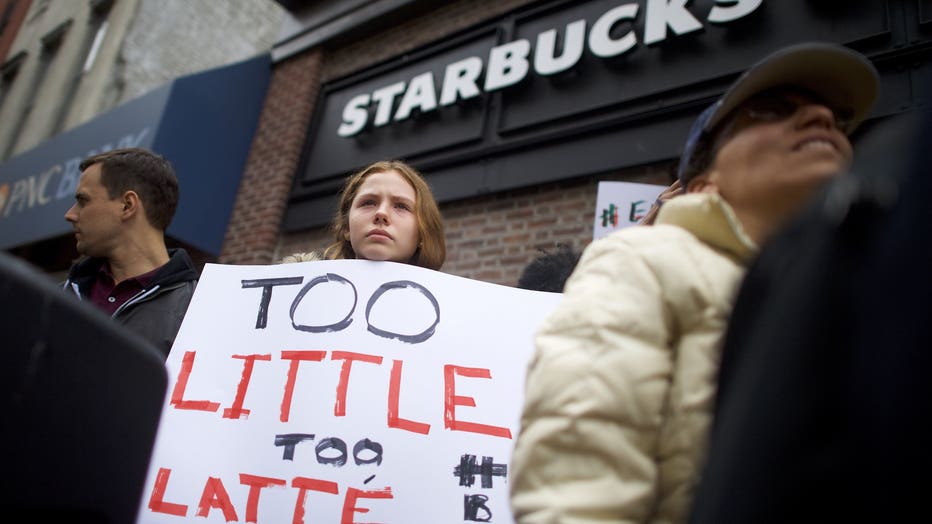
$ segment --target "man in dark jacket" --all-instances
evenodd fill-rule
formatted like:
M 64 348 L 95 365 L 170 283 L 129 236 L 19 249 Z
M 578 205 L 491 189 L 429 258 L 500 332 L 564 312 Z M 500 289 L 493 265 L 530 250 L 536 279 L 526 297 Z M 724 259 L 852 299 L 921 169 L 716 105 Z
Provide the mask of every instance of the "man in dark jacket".
M 167 357 L 196 285 L 197 273 L 191 260 L 183 249 L 167 250 L 164 239 L 164 233 L 174 215 L 178 200 L 178 183 L 172 167 L 166 159 L 145 149 L 129 148 L 114 150 L 89 157 L 79 165 L 82 172 L 75 195 L 75 203 L 63 217 L 73 225 L 78 252 L 87 257 L 73 266 L 64 286 L 109 314 L 117 321 L 156 345 Z

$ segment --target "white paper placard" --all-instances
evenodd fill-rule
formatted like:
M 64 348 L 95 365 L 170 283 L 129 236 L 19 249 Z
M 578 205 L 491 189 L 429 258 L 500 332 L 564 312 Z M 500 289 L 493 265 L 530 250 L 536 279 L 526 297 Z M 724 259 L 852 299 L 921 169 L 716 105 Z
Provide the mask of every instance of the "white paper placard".
M 666 186 L 626 182 L 615 182 L 604 181 L 599 182 L 593 229 L 593 241 L 620 229 L 638 224 L 644 217 L 656 199 Z
M 533 349 L 533 334 L 561 297 L 557 294 L 528 291 L 457 277 L 404 264 L 349 260 L 263 266 L 206 265 L 168 360 L 169 388 L 140 509 L 139 523 L 211 522 L 404 523 L 511 522 L 507 477 L 513 444 L 518 431 L 526 365 Z

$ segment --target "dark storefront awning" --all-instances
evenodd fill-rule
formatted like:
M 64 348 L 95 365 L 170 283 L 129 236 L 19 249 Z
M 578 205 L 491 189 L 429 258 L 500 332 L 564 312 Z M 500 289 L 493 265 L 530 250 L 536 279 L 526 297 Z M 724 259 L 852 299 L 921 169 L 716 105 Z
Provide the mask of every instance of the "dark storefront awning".
M 69 233 L 72 229 L 62 216 L 72 204 L 80 171 L 77 165 L 87 156 L 114 148 L 144 147 L 163 155 L 174 165 L 179 179 L 181 196 L 177 212 L 167 233 L 176 239 L 215 255 L 219 253 L 270 77 L 271 63 L 269 55 L 262 55 L 239 63 L 180 78 L 97 117 L 87 123 L 51 138 L 37 147 L 0 164 L 0 249 L 7 249 Z

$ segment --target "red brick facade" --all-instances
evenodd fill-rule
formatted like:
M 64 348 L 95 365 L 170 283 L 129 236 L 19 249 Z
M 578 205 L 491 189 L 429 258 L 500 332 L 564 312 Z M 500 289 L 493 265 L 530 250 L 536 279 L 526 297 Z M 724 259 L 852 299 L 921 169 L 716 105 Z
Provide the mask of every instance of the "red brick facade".
M 329 244 L 330 236 L 325 226 L 291 234 L 280 234 L 281 219 L 298 163 L 320 84 L 366 68 L 527 4 L 528 0 L 483 0 L 456 2 L 437 9 L 428 14 L 338 49 L 308 52 L 276 65 L 268 95 L 234 210 L 220 262 L 242 264 L 270 263 L 292 253 L 319 249 Z M 514 285 L 523 267 L 544 249 L 549 250 L 561 242 L 580 250 L 591 241 L 598 180 L 624 180 L 668 185 L 673 179 L 672 166 L 664 164 L 629 171 L 566 181 L 448 203 L 440 206 L 445 220 L 448 256 L 442 271 L 452 274 L 506 285 Z
M 456 202 L 441 207 L 445 221 L 448 256 L 442 271 L 452 274 L 507 285 L 515 285 L 524 266 L 544 250 L 551 251 L 559 244 L 568 244 L 579 252 L 591 241 L 598 182 L 602 180 L 622 180 L 661 184 L 669 184 L 673 173 L 666 164 L 641 169 L 623 176 L 616 174 L 571 180 Z
M 0 0 L 0 16 L 6 15 L 6 20 L 0 20 L 0 53 L 0 64 L 6 63 L 10 49 L 18 33 L 18 31 L 28 12 L 32 0 L 15 2 L 12 0 Z
M 272 262 L 278 241 L 281 222 L 305 141 L 305 135 L 321 83 L 320 79 L 323 53 L 318 49 L 277 64 L 272 76 L 263 108 L 244 171 L 219 260 L 227 264 L 266 264 Z

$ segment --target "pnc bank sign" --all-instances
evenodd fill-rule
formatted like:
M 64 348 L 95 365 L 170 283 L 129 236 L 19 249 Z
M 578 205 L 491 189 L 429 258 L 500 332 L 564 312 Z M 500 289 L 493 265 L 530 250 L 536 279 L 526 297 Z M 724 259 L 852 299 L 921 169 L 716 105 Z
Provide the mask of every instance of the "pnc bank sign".
M 406 120 L 416 113 L 426 113 L 517 84 L 532 74 L 545 77 L 558 74 L 574 67 L 586 51 L 599 58 L 606 59 L 619 57 L 634 51 L 640 42 L 648 46 L 660 44 L 672 35 L 684 35 L 704 30 L 704 24 L 721 25 L 736 21 L 749 15 L 762 5 L 763 0 L 717 0 L 702 21 L 689 9 L 690 0 L 647 0 L 643 3 L 629 2 L 615 6 L 591 20 L 584 18 L 571 21 L 564 27 L 555 27 L 538 33 L 532 46 L 531 39 L 518 39 L 490 48 L 487 57 L 470 56 L 445 65 L 441 76 L 429 71 L 352 96 L 342 109 L 342 119 L 336 131 L 339 137 L 348 138 L 354 137 L 370 126 L 379 127 Z M 562 30 L 562 45 L 558 43 L 558 33 Z M 638 34 L 637 27 L 643 27 L 642 34 Z
M 139 147 L 148 136 L 150 131 L 147 126 L 138 132 L 126 134 L 114 142 L 105 144 L 98 149 L 89 151 L 83 156 L 74 156 L 64 161 L 56 163 L 40 172 L 19 177 L 9 182 L 0 182 L 0 221 L 65 199 L 72 201 L 81 171 L 79 167 L 81 161 L 88 156 L 118 148 Z

